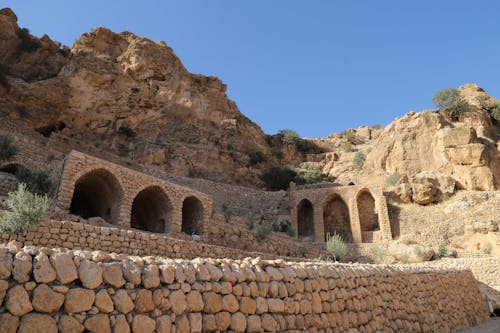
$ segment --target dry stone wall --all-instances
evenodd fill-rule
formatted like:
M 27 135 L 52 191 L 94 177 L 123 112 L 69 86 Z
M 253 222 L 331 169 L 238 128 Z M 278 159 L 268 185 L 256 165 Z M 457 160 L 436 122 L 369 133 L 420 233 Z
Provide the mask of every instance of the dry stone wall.
M 286 262 L 282 260 L 266 261 L 259 258 L 239 260 L 216 259 L 175 260 L 156 257 L 136 257 L 122 258 L 102 252 L 68 251 L 31 247 L 17 248 L 0 248 L 0 332 L 84 332 L 210 332 L 221 331 L 244 332 L 306 331 L 315 332 L 445 332 L 457 331 L 487 320 L 487 313 L 477 285 L 470 271 L 408 268 L 400 267 Z

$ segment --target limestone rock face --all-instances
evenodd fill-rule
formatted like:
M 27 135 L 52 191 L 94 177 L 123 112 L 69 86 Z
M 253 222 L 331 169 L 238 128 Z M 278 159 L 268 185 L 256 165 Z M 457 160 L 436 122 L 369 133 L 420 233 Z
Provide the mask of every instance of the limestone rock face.
M 401 184 L 398 187 L 398 193 L 403 201 L 409 202 L 412 201 L 419 204 L 424 205 L 438 202 L 451 196 L 455 192 L 456 182 L 452 177 L 436 172 L 425 171 L 414 175 L 407 180 L 403 180 Z
M 261 129 L 241 113 L 236 104 L 227 97 L 225 84 L 215 77 L 189 73 L 171 48 L 163 42 L 155 42 L 128 32 L 115 33 L 105 28 L 100 27 L 82 35 L 70 50 L 52 41 L 47 36 L 37 39 L 18 27 L 16 15 L 10 9 L 0 11 L 0 63 L 10 66 L 9 90 L 0 88 L 0 118 L 21 119 L 34 129 L 46 129 L 55 128 L 62 130 L 59 134 L 79 140 L 87 144 L 101 146 L 121 156 L 136 159 L 152 168 L 157 168 L 179 176 L 193 175 L 229 182 L 237 181 L 251 183 L 258 182 L 255 169 L 249 167 L 248 152 L 259 151 L 270 154 L 270 148 Z M 136 135 L 131 137 L 117 132 L 122 125 L 131 128 Z M 30 40 L 33 49 L 24 47 Z

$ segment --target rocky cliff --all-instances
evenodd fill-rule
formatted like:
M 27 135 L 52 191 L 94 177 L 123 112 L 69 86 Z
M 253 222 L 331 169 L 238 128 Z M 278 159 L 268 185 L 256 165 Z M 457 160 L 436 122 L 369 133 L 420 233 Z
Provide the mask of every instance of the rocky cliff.
M 240 183 L 249 185 L 258 183 L 258 170 L 249 166 L 249 154 L 258 151 L 268 155 L 270 148 L 261 129 L 241 113 L 236 104 L 226 96 L 226 86 L 218 78 L 189 73 L 171 48 L 163 42 L 156 43 L 128 32 L 115 33 L 105 28 L 98 28 L 81 36 L 70 49 L 44 36 L 40 39 L 31 36 L 27 30 L 18 27 L 16 15 L 8 8 L 0 11 L 0 63 L 3 69 L 4 84 L 0 86 L 0 116 L 11 121 L 23 122 L 26 126 L 46 136 L 55 133 L 76 139 L 142 164 L 159 168 L 173 175 L 201 177 L 220 181 Z

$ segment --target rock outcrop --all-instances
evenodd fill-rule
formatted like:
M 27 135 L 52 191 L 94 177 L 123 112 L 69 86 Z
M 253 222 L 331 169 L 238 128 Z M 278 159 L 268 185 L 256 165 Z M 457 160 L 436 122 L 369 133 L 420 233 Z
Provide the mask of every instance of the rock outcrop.
M 261 129 L 241 113 L 236 104 L 227 98 L 225 85 L 216 77 L 189 73 L 171 48 L 163 42 L 157 43 L 129 32 L 115 33 L 105 28 L 98 28 L 81 36 L 70 49 L 52 41 L 46 35 L 39 39 L 30 35 L 28 31 L 18 27 L 16 15 L 8 8 L 0 11 L 0 64 L 8 68 L 7 86 L 0 85 L 0 118 L 21 123 L 46 136 L 56 134 L 66 136 L 134 161 L 179 176 L 192 176 L 249 185 L 258 183 L 258 172 L 250 164 L 248 154 L 256 151 L 269 154 L 269 146 Z

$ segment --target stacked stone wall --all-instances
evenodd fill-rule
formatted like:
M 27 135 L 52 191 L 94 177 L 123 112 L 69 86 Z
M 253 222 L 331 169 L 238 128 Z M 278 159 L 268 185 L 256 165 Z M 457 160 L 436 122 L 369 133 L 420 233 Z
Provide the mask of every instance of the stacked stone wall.
M 102 252 L 60 251 L 44 248 L 27 247 L 0 250 L 0 332 L 82 332 L 86 330 L 90 332 L 208 332 L 222 331 L 243 332 L 307 331 L 316 332 L 449 332 L 466 328 L 487 320 L 487 313 L 477 284 L 469 271 L 377 266 L 286 262 L 282 260 L 264 261 L 259 258 L 240 260 L 197 259 L 190 261 L 145 257 L 118 258 Z

